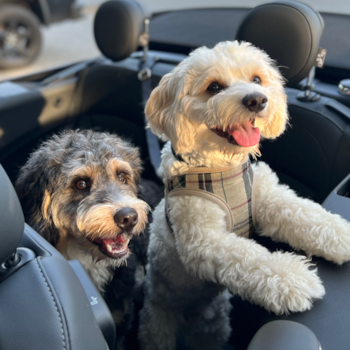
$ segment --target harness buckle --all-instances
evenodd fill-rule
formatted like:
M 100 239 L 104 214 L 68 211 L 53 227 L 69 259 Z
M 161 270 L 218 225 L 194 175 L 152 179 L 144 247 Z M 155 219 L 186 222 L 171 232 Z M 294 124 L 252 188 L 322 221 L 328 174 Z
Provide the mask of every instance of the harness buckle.
M 152 72 L 150 68 L 145 68 L 140 71 L 139 71 L 137 76 L 140 81 L 144 81 L 150 78 L 151 78 L 152 74 Z

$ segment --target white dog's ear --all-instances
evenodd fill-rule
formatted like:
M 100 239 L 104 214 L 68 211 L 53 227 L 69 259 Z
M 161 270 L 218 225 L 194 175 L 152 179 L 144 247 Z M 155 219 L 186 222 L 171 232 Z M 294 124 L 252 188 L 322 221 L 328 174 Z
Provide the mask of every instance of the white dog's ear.
M 275 112 L 272 119 L 269 123 L 265 124 L 262 133 L 263 136 L 270 139 L 273 139 L 279 136 L 284 132 L 289 119 L 288 113 L 287 102 L 287 98 L 284 92 L 281 92 L 276 100 L 276 104 Z
M 159 137 L 166 139 L 168 138 L 163 136 L 168 136 L 166 132 L 166 125 L 167 117 L 169 113 L 174 99 L 174 95 L 176 92 L 176 86 L 175 82 L 173 78 L 173 73 L 167 73 L 161 80 L 158 87 L 153 90 L 145 108 L 145 113 L 152 131 L 155 134 Z
M 261 134 L 266 138 L 273 139 L 281 135 L 285 130 L 289 120 L 288 110 L 287 103 L 287 97 L 284 90 L 284 84 L 285 80 L 276 66 L 276 63 L 267 56 L 266 57 L 266 63 L 271 67 L 268 71 L 269 79 L 269 85 L 273 85 L 275 89 L 273 93 L 272 100 L 274 108 L 272 113 L 273 117 L 268 123 L 264 124 L 263 130 L 261 130 Z

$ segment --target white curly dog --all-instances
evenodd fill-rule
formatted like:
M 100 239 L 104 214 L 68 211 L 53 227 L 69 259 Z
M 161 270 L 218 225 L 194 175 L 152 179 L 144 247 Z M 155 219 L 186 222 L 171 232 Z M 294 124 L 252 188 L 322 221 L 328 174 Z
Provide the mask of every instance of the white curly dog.
M 221 42 L 212 49 L 203 47 L 196 50 L 170 73 L 163 77 L 158 87 L 154 89 L 146 107 L 146 114 L 152 131 L 164 140 L 169 140 L 163 150 L 160 171 L 166 185 L 166 195 L 154 212 L 149 249 L 149 268 L 145 282 L 145 302 L 141 314 L 139 336 L 142 349 L 175 349 L 180 340 L 189 349 L 220 349 L 230 336 L 229 314 L 230 308 L 228 291 L 277 314 L 309 310 L 314 299 L 321 299 L 325 293 L 321 280 L 306 257 L 286 252 L 271 252 L 248 237 L 253 229 L 259 234 L 304 250 L 308 256 L 319 256 L 339 264 L 350 260 L 350 224 L 339 216 L 331 214 L 311 200 L 299 198 L 288 186 L 280 184 L 276 175 L 264 162 L 250 165 L 249 156 L 258 156 L 260 137 L 274 139 L 283 132 L 288 122 L 288 116 L 282 76 L 268 55 L 250 44 L 235 42 Z

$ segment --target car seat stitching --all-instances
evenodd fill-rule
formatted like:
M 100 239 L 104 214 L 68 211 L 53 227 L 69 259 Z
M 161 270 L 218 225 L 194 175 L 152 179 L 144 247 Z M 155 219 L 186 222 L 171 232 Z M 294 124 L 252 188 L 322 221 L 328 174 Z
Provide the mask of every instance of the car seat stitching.
M 56 309 L 61 326 L 61 330 L 63 341 L 63 350 L 66 350 L 66 342 L 64 333 L 64 329 L 62 319 L 56 302 L 54 298 L 53 294 L 47 281 L 39 264 L 37 260 L 37 259 L 35 260 L 41 274 L 46 285 L 48 290 L 49 290 L 51 297 L 54 303 L 54 305 Z

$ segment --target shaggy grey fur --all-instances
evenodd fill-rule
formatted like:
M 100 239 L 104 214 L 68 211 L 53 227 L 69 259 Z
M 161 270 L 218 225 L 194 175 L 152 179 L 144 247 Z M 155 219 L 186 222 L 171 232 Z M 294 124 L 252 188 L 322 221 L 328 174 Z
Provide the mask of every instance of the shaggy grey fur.
M 102 169 L 111 158 L 119 158 L 129 162 L 134 174 L 134 180 L 130 187 L 130 191 L 136 194 L 138 190 L 141 168 L 141 163 L 138 150 L 125 141 L 115 135 L 90 131 L 76 131 L 68 130 L 54 136 L 39 147 L 30 157 L 25 165 L 21 168 L 16 185 L 16 190 L 24 211 L 26 222 L 36 230 L 52 244 L 56 245 L 60 236 L 57 227 L 54 223 L 52 214 L 53 206 L 60 207 L 57 220 L 63 229 L 78 231 L 76 221 L 76 212 L 78 205 L 86 195 L 85 193 L 71 190 L 72 178 L 70 174 L 80 167 L 92 164 L 101 164 L 101 184 L 107 179 L 106 173 Z M 84 206 L 89 207 L 107 201 L 111 193 L 118 190 L 115 185 L 114 190 L 107 181 L 106 185 L 100 186 L 99 190 L 93 192 L 85 202 Z M 47 215 L 44 219 L 42 207 L 46 191 L 51 198 L 47 211 Z
M 69 130 L 54 136 L 44 143 L 33 153 L 21 170 L 16 185 L 16 189 L 24 211 L 26 222 L 58 249 L 67 258 L 80 260 L 103 295 L 112 313 L 117 329 L 118 344 L 120 345 L 131 324 L 133 309 L 132 297 L 135 285 L 135 271 L 137 263 L 146 264 L 145 246 L 148 241 L 148 234 L 132 239 L 130 246 L 134 254 L 116 258 L 105 255 L 90 238 L 114 238 L 121 234 L 128 239 L 134 234 L 138 235 L 145 227 L 147 221 L 148 205 L 137 197 L 140 187 L 141 162 L 138 150 L 129 143 L 115 135 L 90 131 L 73 131 Z M 130 231 L 124 231 L 118 227 L 114 217 L 118 209 L 132 206 L 138 214 L 138 223 Z M 149 188 L 144 199 L 151 196 L 153 201 L 159 197 L 159 188 Z M 77 189 L 77 183 L 83 179 L 89 186 L 83 190 Z M 118 178 L 120 169 L 127 179 L 124 183 Z

